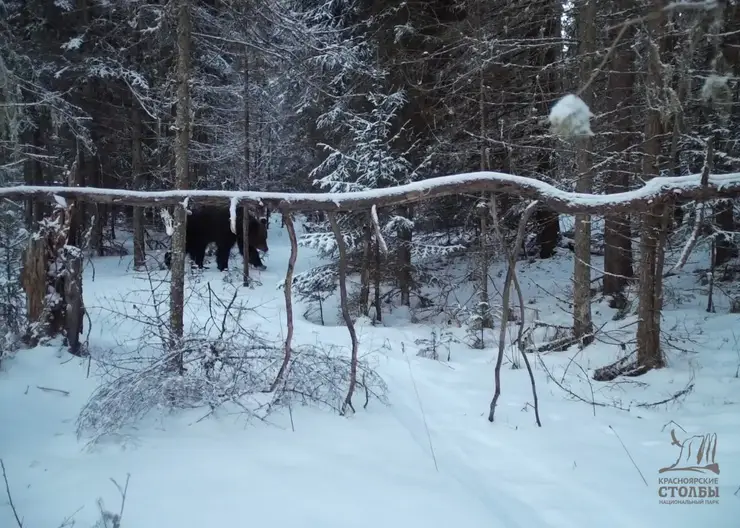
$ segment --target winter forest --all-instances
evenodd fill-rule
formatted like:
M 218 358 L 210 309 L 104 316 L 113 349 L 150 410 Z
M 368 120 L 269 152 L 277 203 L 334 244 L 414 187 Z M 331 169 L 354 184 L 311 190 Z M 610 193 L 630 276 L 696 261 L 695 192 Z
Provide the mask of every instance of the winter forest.
M 636 528 L 657 526 L 737 528 L 740 517 L 740 78 L 740 0 L 639 0 L 0 0 L 0 523 L 1 527 L 135 528 L 270 525 L 300 527 Z

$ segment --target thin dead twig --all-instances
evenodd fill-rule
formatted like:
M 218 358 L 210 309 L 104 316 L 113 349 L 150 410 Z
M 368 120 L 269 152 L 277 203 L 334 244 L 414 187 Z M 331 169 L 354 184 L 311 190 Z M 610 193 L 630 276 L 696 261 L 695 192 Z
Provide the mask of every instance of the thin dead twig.
M 45 392 L 54 392 L 63 394 L 65 396 L 69 396 L 71 392 L 65 390 L 46 387 L 40 386 L 36 386 L 36 388 Z
M 14 517 L 19 528 L 23 528 L 23 523 L 17 511 L 13 501 L 9 483 L 7 476 L 6 471 L 3 460 L 0 458 L 0 467 L 2 470 L 3 477 L 10 508 L 13 513 Z

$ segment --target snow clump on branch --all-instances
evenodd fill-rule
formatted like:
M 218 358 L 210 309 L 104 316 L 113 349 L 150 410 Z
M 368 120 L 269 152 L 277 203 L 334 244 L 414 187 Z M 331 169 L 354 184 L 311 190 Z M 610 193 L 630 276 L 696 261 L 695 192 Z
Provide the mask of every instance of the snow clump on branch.
M 590 120 L 593 116 L 587 104 L 579 97 L 573 94 L 568 94 L 559 100 L 552 108 L 549 115 L 549 120 L 553 134 L 557 135 L 565 139 L 576 137 L 590 136 L 594 135 L 590 127 Z
M 703 101 L 709 105 L 714 107 L 719 110 L 723 110 L 728 113 L 731 108 L 733 93 L 729 83 L 730 79 L 728 76 L 722 76 L 715 74 L 711 74 L 706 78 L 701 90 L 701 97 Z

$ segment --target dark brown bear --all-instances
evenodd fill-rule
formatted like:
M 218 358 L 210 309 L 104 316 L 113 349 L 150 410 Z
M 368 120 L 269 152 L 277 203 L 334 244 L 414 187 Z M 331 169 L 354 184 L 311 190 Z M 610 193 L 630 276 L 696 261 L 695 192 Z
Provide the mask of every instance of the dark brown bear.
M 213 206 L 197 208 L 187 217 L 186 232 L 186 252 L 199 268 L 203 268 L 204 260 L 207 246 L 213 241 L 217 247 L 216 257 L 218 270 L 222 271 L 228 268 L 228 261 L 231 250 L 236 241 L 240 254 L 244 256 L 243 245 L 243 208 L 237 209 L 236 227 L 236 235 L 231 231 L 229 209 Z M 261 260 L 257 250 L 267 252 L 267 218 L 257 219 L 249 214 L 249 241 L 248 256 L 250 264 L 262 270 L 266 269 Z M 171 264 L 171 254 L 169 250 L 165 255 L 165 264 L 169 268 Z

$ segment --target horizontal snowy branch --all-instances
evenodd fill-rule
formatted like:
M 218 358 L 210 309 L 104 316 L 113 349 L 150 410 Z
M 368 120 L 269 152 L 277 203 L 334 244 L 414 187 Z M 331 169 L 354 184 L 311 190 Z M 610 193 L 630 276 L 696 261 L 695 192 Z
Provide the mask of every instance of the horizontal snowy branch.
M 612 212 L 645 210 L 655 202 L 670 200 L 678 196 L 689 199 L 701 196 L 705 199 L 734 197 L 740 194 L 740 173 L 710 176 L 707 188 L 701 187 L 701 174 L 678 177 L 660 177 L 652 179 L 639 189 L 607 195 L 599 195 L 568 192 L 534 179 L 495 172 L 482 171 L 434 178 L 401 186 L 365 191 L 338 193 L 287 193 L 248 191 L 173 190 L 169 191 L 137 191 L 84 187 L 20 186 L 0 188 L 0 198 L 37 198 L 52 201 L 55 196 L 98 203 L 146 206 L 174 205 L 188 199 L 202 205 L 215 205 L 229 207 L 235 198 L 243 205 L 266 205 L 280 209 L 296 211 L 349 211 L 370 209 L 374 205 L 381 208 L 466 193 L 491 192 L 514 194 L 523 198 L 537 200 L 559 213 L 580 213 L 603 214 Z

